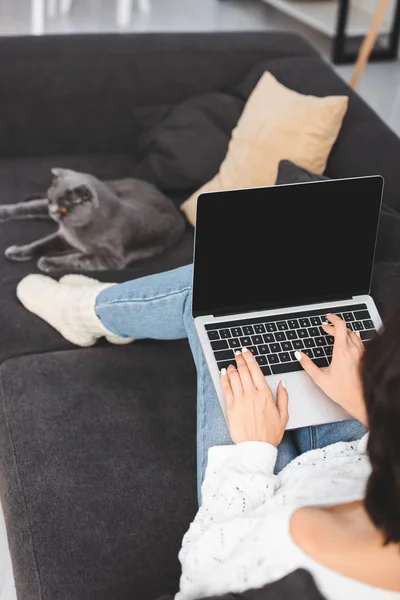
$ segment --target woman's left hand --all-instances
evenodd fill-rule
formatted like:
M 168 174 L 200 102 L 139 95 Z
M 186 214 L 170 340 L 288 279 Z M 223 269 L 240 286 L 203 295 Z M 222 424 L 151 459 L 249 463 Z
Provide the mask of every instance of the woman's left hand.
M 221 372 L 221 383 L 226 401 L 226 409 L 228 426 L 232 441 L 236 444 L 249 441 L 258 441 L 265 442 L 277 447 L 282 440 L 288 420 L 288 395 L 283 380 L 279 383 L 277 391 L 277 401 L 275 402 L 273 394 L 256 360 L 249 350 L 243 349 L 242 353 L 236 355 L 237 370 L 231 364 L 228 369 Z

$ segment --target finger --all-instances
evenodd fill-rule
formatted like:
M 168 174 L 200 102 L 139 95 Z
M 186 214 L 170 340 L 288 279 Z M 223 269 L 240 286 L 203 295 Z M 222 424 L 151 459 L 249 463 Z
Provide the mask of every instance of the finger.
M 234 396 L 229 377 L 225 368 L 224 367 L 221 371 L 221 385 L 222 389 L 226 402 L 227 408 L 231 407 L 233 403 Z
M 255 387 L 260 390 L 269 387 L 262 372 L 260 367 L 252 353 L 245 348 L 243 348 L 242 352 L 242 356 L 246 362 Z
M 307 355 L 299 351 L 296 351 L 295 354 L 296 359 L 299 360 L 303 368 L 313 380 L 313 381 L 319 385 L 320 380 L 321 382 L 321 377 L 325 373 L 321 369 L 317 367 Z
M 349 331 L 349 336 L 351 341 L 357 349 L 363 352 L 364 350 L 364 345 L 361 339 L 360 334 L 361 333 L 357 332 Z
M 246 361 L 242 353 L 238 351 L 235 354 L 237 366 L 244 392 L 245 391 L 250 391 L 254 390 L 255 386 Z
M 289 418 L 288 407 L 288 395 L 285 382 L 282 380 L 279 384 L 277 390 L 277 401 L 276 405 L 281 419 L 282 423 L 287 424 Z
M 234 397 L 239 397 L 244 394 L 243 393 L 243 388 L 240 376 L 238 372 L 233 365 L 230 365 L 227 370 L 227 374 L 229 379 L 232 391 L 234 395 Z
M 343 344 L 347 343 L 347 328 L 345 322 L 336 315 L 332 314 L 327 314 L 327 317 L 334 327 L 335 331 L 334 333 L 335 339 L 335 344 L 343 345 Z
M 335 336 L 335 329 L 332 325 L 328 324 L 322 323 L 321 328 L 329 335 Z

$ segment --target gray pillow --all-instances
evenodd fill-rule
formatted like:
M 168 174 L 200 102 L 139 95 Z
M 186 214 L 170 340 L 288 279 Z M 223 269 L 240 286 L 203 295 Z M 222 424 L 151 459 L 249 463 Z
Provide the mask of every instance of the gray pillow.
M 283 160 L 279 163 L 277 180 L 276 184 L 278 185 L 294 183 L 299 183 L 326 180 L 330 178 L 323 175 L 319 175 L 311 173 L 305 169 L 302 168 L 287 160 Z

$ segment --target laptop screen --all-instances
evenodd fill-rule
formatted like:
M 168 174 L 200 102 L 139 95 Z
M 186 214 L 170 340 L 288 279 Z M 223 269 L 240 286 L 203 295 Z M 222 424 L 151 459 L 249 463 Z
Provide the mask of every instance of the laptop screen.
M 197 207 L 193 294 L 193 315 L 237 313 L 340 299 L 360 294 L 369 294 L 383 185 L 383 177 L 375 176 L 362 178 L 335 180 L 211 193 L 200 195 Z

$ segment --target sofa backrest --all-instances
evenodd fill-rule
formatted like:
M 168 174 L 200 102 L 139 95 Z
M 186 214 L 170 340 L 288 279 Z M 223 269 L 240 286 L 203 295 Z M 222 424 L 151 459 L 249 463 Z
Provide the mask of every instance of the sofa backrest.
M 146 125 L 146 116 L 151 116 L 153 106 L 170 106 L 196 94 L 220 90 L 232 90 L 246 75 L 253 66 L 264 59 L 291 56 L 314 56 L 315 52 L 306 42 L 296 35 L 268 32 L 191 34 L 115 34 L 2 38 L 0 42 L 0 79 L 2 86 L 0 97 L 0 157 L 46 155 L 58 153 L 111 152 L 132 152 L 136 136 Z

